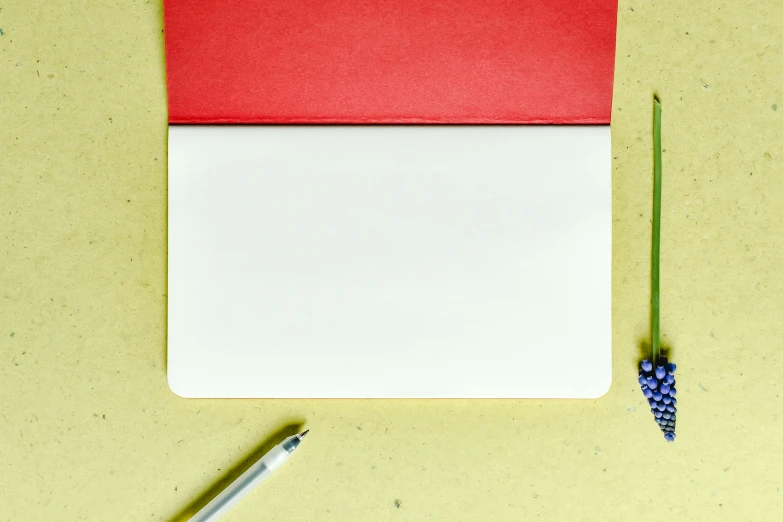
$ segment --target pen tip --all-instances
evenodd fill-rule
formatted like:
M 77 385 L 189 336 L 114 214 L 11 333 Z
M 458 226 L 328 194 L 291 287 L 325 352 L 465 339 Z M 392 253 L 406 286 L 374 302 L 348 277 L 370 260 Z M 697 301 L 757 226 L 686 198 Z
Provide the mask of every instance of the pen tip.
M 309 431 L 309 430 L 310 429 L 306 430 L 299 435 L 300 440 L 301 439 L 305 437 Z

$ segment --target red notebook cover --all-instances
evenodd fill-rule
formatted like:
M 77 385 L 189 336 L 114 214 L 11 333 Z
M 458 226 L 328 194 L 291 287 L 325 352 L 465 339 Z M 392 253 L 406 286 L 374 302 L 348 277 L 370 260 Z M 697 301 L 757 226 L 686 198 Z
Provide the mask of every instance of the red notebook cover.
M 165 0 L 165 39 L 170 123 L 384 123 L 513 124 L 546 123 L 573 124 L 608 124 L 610 120 L 614 61 L 617 0 Z

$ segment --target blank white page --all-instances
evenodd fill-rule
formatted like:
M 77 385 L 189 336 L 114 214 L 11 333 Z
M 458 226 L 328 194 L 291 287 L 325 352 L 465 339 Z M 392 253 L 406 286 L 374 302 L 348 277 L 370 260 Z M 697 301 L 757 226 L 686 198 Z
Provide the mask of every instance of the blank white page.
M 609 126 L 215 126 L 170 126 L 169 135 L 168 379 L 173 392 L 186 397 L 316 397 L 588 398 L 603 395 L 611 384 L 611 155 Z

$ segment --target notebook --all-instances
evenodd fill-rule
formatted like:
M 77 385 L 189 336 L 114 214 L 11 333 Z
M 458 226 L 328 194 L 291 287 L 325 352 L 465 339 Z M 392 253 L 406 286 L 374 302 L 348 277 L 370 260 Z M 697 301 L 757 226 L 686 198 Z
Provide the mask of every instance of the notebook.
M 165 17 L 169 118 L 168 380 L 173 392 L 185 397 L 332 398 L 584 398 L 602 396 L 611 384 L 611 109 L 616 3 L 605 0 L 581 2 L 388 1 L 166 0 Z

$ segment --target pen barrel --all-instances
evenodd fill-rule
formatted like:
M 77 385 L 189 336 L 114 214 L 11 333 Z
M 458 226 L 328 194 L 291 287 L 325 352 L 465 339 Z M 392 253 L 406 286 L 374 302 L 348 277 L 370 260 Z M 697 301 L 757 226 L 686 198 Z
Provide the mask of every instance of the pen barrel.
M 259 462 L 263 462 L 269 471 L 270 473 L 275 470 L 280 466 L 288 459 L 290 452 L 285 449 L 282 444 L 276 446 L 265 455 Z
M 212 522 L 218 519 L 286 461 L 290 453 L 280 445 L 277 445 L 243 473 L 224 490 L 192 517 L 188 522 Z

